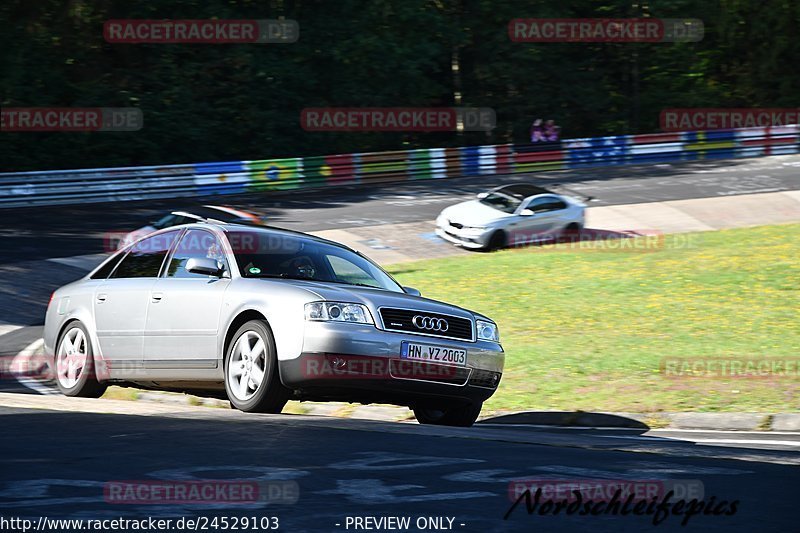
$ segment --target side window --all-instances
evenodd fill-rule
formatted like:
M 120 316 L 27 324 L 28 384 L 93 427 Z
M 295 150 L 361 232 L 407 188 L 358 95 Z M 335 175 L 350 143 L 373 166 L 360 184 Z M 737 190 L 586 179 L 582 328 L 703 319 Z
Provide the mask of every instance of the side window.
M 543 212 L 544 208 L 549 202 L 549 198 L 537 198 L 532 200 L 528 203 L 527 208 L 535 213 Z
M 201 274 L 191 273 L 186 270 L 186 265 L 190 258 L 214 259 L 223 263 L 227 271 L 228 267 L 223 250 L 217 237 L 207 230 L 191 229 L 186 232 L 176 248 L 166 272 L 166 276 L 172 278 L 207 278 L 208 276 Z
M 334 274 L 336 280 L 352 284 L 361 285 L 378 286 L 374 278 L 358 266 L 351 262 L 338 256 L 328 255 L 326 257 Z
M 567 208 L 566 207 L 566 204 L 561 200 L 556 197 L 548 197 L 546 203 L 539 209 L 542 211 L 555 211 Z
M 119 253 L 114 256 L 99 268 L 95 273 L 91 275 L 90 279 L 106 279 L 125 255 L 124 251 L 123 253 Z
M 556 197 L 542 197 L 544 198 L 539 198 L 531 202 L 528 208 L 537 213 L 561 210 L 567 207 L 564 202 Z
M 128 253 L 113 272 L 110 278 L 126 278 L 157 277 L 165 257 L 180 232 L 175 230 L 145 238 L 130 248 Z

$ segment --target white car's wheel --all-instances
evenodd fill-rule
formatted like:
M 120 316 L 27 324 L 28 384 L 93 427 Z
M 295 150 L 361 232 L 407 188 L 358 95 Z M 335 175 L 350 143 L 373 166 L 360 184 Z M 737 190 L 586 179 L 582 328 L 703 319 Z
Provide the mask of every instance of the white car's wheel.
M 242 411 L 280 413 L 289 398 L 290 391 L 283 386 L 279 378 L 275 345 L 272 333 L 263 321 L 254 320 L 246 323 L 235 333 L 227 351 L 225 366 L 225 386 L 231 405 Z
M 507 236 L 504 230 L 497 230 L 491 235 L 485 250 L 490 252 L 502 249 L 508 246 L 507 240 Z
M 97 382 L 94 369 L 93 353 L 89 336 L 84 326 L 79 322 L 73 322 L 66 329 L 59 341 L 55 356 L 55 370 L 57 386 L 63 394 L 68 396 L 91 397 L 97 398 L 105 392 L 107 385 Z

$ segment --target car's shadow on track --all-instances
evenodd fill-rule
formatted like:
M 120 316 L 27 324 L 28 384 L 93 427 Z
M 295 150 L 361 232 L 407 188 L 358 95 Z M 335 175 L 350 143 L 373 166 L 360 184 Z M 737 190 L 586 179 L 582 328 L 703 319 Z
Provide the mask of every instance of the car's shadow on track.
M 621 428 L 639 430 L 643 433 L 649 431 L 650 427 L 642 421 L 627 417 L 614 414 L 579 411 L 528 411 L 487 418 L 478 423 L 478 427 L 490 425 L 518 425 L 560 427 L 605 428 Z

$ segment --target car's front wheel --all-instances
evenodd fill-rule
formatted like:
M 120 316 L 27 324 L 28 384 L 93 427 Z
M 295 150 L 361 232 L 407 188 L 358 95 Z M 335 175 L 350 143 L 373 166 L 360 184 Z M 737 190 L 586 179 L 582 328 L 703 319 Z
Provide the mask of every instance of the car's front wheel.
M 102 396 L 107 389 L 107 385 L 97 381 L 95 372 L 94 357 L 91 342 L 86 328 L 79 322 L 72 322 L 68 326 L 59 340 L 54 361 L 57 385 L 60 391 L 66 396 L 95 398 Z
M 500 250 L 507 247 L 507 240 L 506 233 L 501 230 L 493 232 L 484 250 L 490 252 Z
M 440 425 L 462 427 L 469 427 L 473 425 L 479 416 L 482 408 L 482 402 L 477 402 L 458 407 L 453 407 L 445 409 L 440 409 L 424 407 L 418 407 L 413 410 L 417 421 L 421 424 Z
M 274 338 L 269 328 L 263 321 L 254 320 L 246 323 L 238 329 L 227 349 L 225 364 L 225 386 L 228 397 L 233 407 L 246 412 L 280 413 L 288 400 L 291 392 L 280 382 Z

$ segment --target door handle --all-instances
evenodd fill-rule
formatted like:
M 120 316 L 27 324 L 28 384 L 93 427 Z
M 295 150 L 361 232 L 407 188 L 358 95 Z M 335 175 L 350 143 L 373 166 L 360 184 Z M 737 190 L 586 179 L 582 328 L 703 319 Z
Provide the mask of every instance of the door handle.
M 159 292 L 155 292 L 157 293 L 151 293 L 151 301 L 155 303 L 157 303 L 161 301 L 163 297 L 163 293 Z
M 98 303 L 102 303 L 106 301 L 107 295 L 105 294 L 98 294 L 96 297 L 96 299 Z

